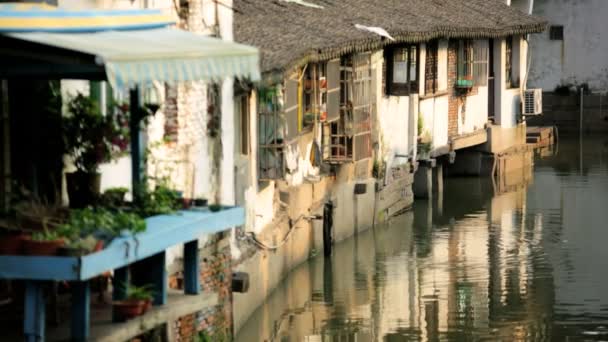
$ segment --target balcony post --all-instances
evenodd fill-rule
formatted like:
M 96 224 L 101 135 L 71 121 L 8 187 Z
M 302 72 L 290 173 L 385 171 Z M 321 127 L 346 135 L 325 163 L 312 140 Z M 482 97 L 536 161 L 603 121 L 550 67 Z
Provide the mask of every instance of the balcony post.
M 72 288 L 72 299 L 71 322 L 71 337 L 72 341 L 87 341 L 89 337 L 90 315 L 90 286 L 89 281 L 79 281 L 71 284 Z
M 39 281 L 27 280 L 25 283 L 25 299 L 24 330 L 25 340 L 29 342 L 45 341 L 45 302 L 43 290 L 43 282 Z
M 184 263 L 183 267 L 184 271 L 184 286 L 185 294 L 191 295 L 195 295 L 199 294 L 200 290 L 200 279 L 199 275 L 200 271 L 199 261 L 198 240 L 187 242 L 184 246 Z

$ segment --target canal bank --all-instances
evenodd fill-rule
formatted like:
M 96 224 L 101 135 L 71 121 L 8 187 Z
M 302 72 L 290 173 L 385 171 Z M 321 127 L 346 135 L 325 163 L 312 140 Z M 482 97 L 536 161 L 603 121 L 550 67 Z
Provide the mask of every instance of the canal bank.
M 604 222 L 608 219 L 604 206 L 608 199 L 608 137 L 587 137 L 582 140 L 565 137 L 552 151 L 540 150 L 535 153 L 533 167 L 506 176 L 501 183 L 506 186 L 497 189 L 488 178 L 446 178 L 444 196 L 429 200 L 418 200 L 412 211 L 336 245 L 332 258 L 316 257 L 296 268 L 242 327 L 237 334 L 237 341 L 263 340 L 274 341 L 318 341 L 329 339 L 347 338 L 367 341 L 421 339 L 459 340 L 464 339 L 513 340 L 561 340 L 566 339 L 605 340 L 608 333 L 607 297 L 604 290 L 608 285 L 603 263 L 608 256 L 602 244 L 607 238 Z

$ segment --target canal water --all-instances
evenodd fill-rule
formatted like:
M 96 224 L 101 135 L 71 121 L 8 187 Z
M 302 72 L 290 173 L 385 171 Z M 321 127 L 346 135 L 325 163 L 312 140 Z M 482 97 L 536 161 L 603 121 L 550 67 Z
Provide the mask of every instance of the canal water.
M 506 175 L 496 184 L 489 179 L 469 178 L 446 179 L 444 195 L 432 201 L 416 201 L 414 210 L 337 245 L 331 258 L 317 257 L 295 269 L 239 331 L 238 341 L 495 341 L 608 341 L 608 137 L 562 139 L 557 147 L 535 153 L 533 167 Z

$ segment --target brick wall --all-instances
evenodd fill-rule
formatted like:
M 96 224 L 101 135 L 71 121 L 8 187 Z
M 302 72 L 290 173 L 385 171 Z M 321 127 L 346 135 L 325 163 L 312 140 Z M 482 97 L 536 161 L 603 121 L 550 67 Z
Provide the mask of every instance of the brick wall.
M 233 323 L 232 314 L 232 296 L 231 289 L 232 275 L 230 246 L 226 239 L 220 240 L 220 233 L 214 240 L 209 242 L 200 252 L 200 268 L 201 292 L 218 293 L 218 306 L 203 308 L 197 312 L 181 317 L 175 321 L 170 323 L 175 341 L 197 341 L 201 334 L 213 341 L 229 341 L 231 336 Z M 170 276 L 169 286 L 179 290 L 183 282 L 179 281 L 180 274 Z
M 453 86 L 456 84 L 457 74 L 457 60 L 458 42 L 455 40 L 450 40 L 448 44 L 448 90 L 449 94 L 448 101 L 448 137 L 452 137 L 458 134 L 458 109 L 459 97 L 458 90 Z

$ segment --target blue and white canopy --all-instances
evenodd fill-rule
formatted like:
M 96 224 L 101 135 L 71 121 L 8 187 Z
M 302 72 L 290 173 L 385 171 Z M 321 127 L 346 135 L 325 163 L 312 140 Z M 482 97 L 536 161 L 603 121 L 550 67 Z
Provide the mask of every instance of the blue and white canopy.
M 260 78 L 258 48 L 200 35 L 169 27 L 174 22 L 157 10 L 115 11 L 69 10 L 48 6 L 12 5 L 0 5 L 0 46 L 0 55 L 13 56 L 13 62 L 18 63 L 22 56 L 45 62 L 45 47 L 61 55 L 61 51 L 86 57 L 88 66 L 105 71 L 105 76 L 112 86 L 120 88 L 147 84 L 153 81 L 171 82 L 186 81 L 216 81 L 230 77 L 246 78 L 254 81 Z M 64 69 L 71 63 L 69 58 L 59 61 Z
M 161 81 L 168 82 L 201 80 L 208 81 L 217 81 L 227 77 L 247 78 L 254 81 L 260 78 L 258 50 L 253 47 L 195 34 L 183 30 L 168 28 L 119 31 L 107 31 L 84 33 L 54 33 L 48 32 L 4 33 L 9 37 L 44 45 L 81 52 L 95 56 L 95 63 L 105 67 L 107 79 L 113 87 L 125 87 L 150 83 L 152 81 Z

